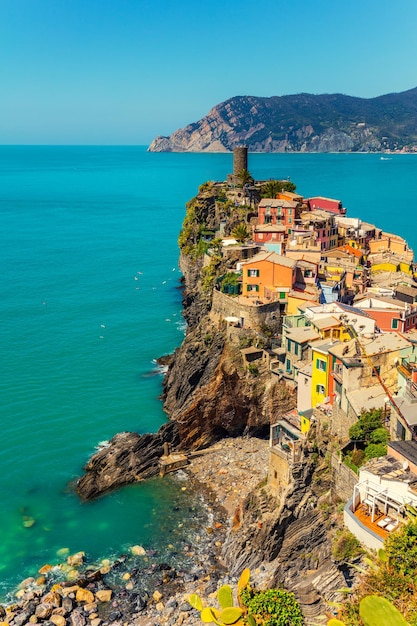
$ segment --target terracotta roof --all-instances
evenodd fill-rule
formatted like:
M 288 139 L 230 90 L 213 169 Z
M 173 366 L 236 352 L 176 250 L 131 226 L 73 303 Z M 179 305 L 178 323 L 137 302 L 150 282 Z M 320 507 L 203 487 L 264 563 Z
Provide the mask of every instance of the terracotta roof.
M 276 224 L 264 224 L 262 225 L 257 225 L 254 227 L 254 231 L 257 232 L 285 232 L 286 228 L 285 226 Z
M 296 264 L 296 260 L 280 255 L 274 252 L 262 251 L 254 256 L 249 260 L 241 264 L 242 266 L 250 264 L 257 263 L 262 261 L 266 261 L 287 267 L 294 268 Z
M 298 202 L 291 201 L 282 199 L 277 199 L 263 198 L 259 203 L 258 207 L 261 208 L 267 207 L 276 208 L 280 207 L 283 208 L 295 208 L 298 206 Z
M 337 248 L 337 250 L 339 250 L 348 253 L 346 254 L 352 255 L 358 258 L 362 257 L 363 254 L 362 254 L 361 250 L 359 250 L 347 244 Z

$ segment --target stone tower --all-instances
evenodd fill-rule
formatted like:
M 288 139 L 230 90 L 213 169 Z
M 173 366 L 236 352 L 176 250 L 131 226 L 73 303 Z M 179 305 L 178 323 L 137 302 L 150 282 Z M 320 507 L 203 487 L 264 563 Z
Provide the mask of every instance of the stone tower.
M 236 178 L 242 170 L 248 170 L 248 151 L 247 146 L 235 146 L 233 154 L 233 174 Z

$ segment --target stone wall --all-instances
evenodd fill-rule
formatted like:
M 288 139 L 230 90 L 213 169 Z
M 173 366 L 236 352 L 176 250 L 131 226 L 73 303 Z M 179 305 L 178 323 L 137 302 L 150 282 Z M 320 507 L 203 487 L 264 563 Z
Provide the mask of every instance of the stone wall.
M 332 408 L 332 416 L 330 421 L 331 433 L 336 436 L 340 439 L 349 439 L 349 428 L 358 421 L 355 415 L 348 416 L 335 402 Z
M 335 493 L 342 501 L 347 502 L 353 495 L 353 489 L 358 481 L 358 475 L 344 464 L 337 453 L 333 453 L 331 459 L 333 479 L 333 488 Z
M 235 317 L 239 319 L 241 327 L 246 329 L 259 330 L 263 324 L 271 325 L 276 331 L 276 335 L 282 332 L 282 318 L 279 302 L 273 302 L 268 304 L 260 305 L 242 303 L 241 298 L 227 295 L 215 289 L 213 293 L 212 308 L 210 314 L 211 319 L 220 325 L 224 321 L 226 317 Z

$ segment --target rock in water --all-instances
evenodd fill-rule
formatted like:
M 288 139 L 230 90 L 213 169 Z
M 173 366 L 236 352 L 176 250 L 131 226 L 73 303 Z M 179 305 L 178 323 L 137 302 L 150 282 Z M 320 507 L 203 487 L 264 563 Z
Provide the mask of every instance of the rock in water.
M 83 500 L 91 500 L 114 488 L 157 475 L 159 471 L 159 459 L 163 454 L 163 446 L 165 441 L 175 449 L 179 444 L 178 430 L 175 422 L 169 422 L 161 427 L 157 433 L 141 435 L 131 432 L 124 432 L 117 434 L 110 440 L 109 445 L 101 449 L 93 455 L 85 467 L 85 475 L 79 479 L 76 485 L 76 491 Z

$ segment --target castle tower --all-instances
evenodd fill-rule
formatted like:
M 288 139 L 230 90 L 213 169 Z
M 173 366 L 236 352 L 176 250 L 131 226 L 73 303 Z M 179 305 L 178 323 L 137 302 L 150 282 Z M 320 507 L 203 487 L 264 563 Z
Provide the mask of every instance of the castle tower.
M 247 146 L 235 146 L 233 153 L 233 174 L 236 178 L 242 170 L 248 170 L 248 151 Z

